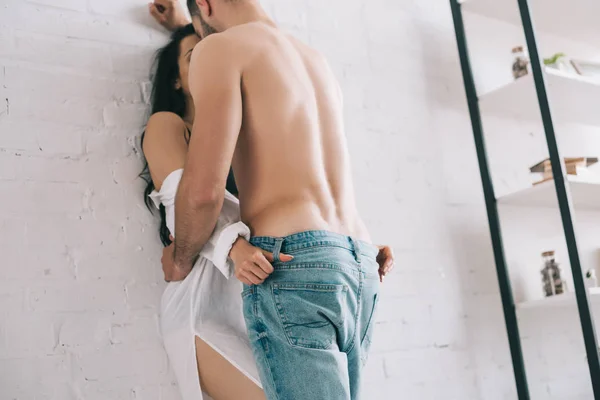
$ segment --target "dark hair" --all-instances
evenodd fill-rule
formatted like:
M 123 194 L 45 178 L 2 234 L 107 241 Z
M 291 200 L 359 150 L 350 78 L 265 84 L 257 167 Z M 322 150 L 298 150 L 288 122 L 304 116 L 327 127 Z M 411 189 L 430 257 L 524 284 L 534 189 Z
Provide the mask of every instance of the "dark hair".
M 189 24 L 174 31 L 169 42 L 162 48 L 157 51 L 153 65 L 153 73 L 151 99 L 151 115 L 160 112 L 172 112 L 183 118 L 186 110 L 186 100 L 182 89 L 176 89 L 175 85 L 180 76 L 179 66 L 178 61 L 180 53 L 180 45 L 183 39 L 191 35 L 195 35 L 193 25 Z M 144 191 L 144 200 L 147 207 L 152 211 L 154 206 L 149 196 L 155 188 L 155 186 L 151 178 L 147 161 L 146 160 L 144 168 L 139 176 L 146 181 L 146 187 Z M 167 246 L 172 243 L 169 237 L 170 233 L 166 223 L 166 212 L 165 207 L 161 204 L 159 208 L 159 212 L 161 221 L 159 231 L 160 239 L 163 245 Z M 142 150 L 145 133 L 145 130 L 141 137 Z M 188 136 L 185 140 L 189 140 Z
M 189 24 L 176 30 L 172 35 L 169 43 L 157 51 L 153 65 L 153 73 L 151 99 L 151 115 L 160 112 L 172 112 L 183 118 L 186 110 L 186 99 L 182 89 L 175 89 L 176 83 L 180 76 L 178 60 L 180 55 L 180 42 L 187 37 L 195 34 L 193 25 Z M 155 186 L 150 175 L 147 160 L 139 176 L 147 183 L 144 193 L 144 202 L 149 210 L 153 211 L 155 207 L 149 195 L 155 190 Z M 159 233 L 161 241 L 165 247 L 171 244 L 170 233 L 166 223 L 166 211 L 162 203 L 159 207 L 160 223 Z M 227 180 L 226 189 L 236 197 L 239 193 L 231 170 Z M 142 150 L 145 130 L 141 137 Z M 184 138 L 189 142 L 189 132 Z

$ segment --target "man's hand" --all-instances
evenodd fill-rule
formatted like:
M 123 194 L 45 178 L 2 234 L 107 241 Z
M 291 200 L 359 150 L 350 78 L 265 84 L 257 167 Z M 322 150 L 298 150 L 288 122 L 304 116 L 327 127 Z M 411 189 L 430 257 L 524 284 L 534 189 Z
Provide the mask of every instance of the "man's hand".
M 393 270 L 394 266 L 394 257 L 393 250 L 388 246 L 377 246 L 379 250 L 378 256 L 377 257 L 377 261 L 379 265 L 379 269 L 380 281 L 383 282 L 384 277 Z
M 173 256 L 174 250 L 174 243 L 171 244 L 163 249 L 163 254 L 161 260 L 164 276 L 165 282 L 173 282 L 182 281 L 188 276 L 192 269 L 187 270 L 183 270 L 175 265 Z M 173 241 L 173 237 L 171 236 L 171 240 Z
M 264 281 L 274 270 L 271 264 L 274 260 L 272 253 L 263 250 L 257 247 L 253 246 L 244 239 L 240 237 L 234 244 L 230 252 L 230 257 L 233 261 L 235 265 L 235 275 L 238 280 L 247 285 L 255 285 L 262 284 Z M 281 254 L 279 259 L 283 262 L 291 261 L 293 257 L 285 254 Z
M 155 0 L 148 4 L 150 14 L 159 24 L 171 32 L 190 23 L 183 8 L 178 0 Z

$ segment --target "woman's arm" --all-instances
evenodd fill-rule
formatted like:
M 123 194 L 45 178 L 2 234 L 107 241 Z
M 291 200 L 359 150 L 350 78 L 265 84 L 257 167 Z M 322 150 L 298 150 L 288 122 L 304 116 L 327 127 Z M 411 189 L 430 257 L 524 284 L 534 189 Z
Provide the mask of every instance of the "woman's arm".
M 143 145 L 143 149 L 144 155 L 148 163 L 151 176 L 157 191 L 159 191 L 166 177 L 173 172 L 184 167 L 187 151 L 187 143 L 185 139 L 186 126 L 182 119 L 174 113 L 166 112 L 160 112 L 152 115 L 149 120 L 146 129 Z
M 172 32 L 181 27 L 190 23 L 190 22 L 183 8 L 178 0 L 155 0 L 149 3 L 149 11 L 153 18 L 163 27 Z

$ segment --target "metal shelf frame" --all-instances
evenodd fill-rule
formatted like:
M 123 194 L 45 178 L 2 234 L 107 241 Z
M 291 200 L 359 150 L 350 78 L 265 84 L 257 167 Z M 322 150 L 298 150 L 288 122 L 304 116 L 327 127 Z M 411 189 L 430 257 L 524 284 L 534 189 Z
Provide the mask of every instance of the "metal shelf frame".
M 600 356 L 588 294 L 585 285 L 577 243 L 572 198 L 565 176 L 565 167 L 558 146 L 545 80 L 543 67 L 539 55 L 536 37 L 528 0 L 517 0 L 531 63 L 531 67 L 554 176 L 554 181 L 572 272 L 578 309 L 594 396 L 595 400 L 600 400 Z M 514 300 L 505 256 L 498 210 L 498 205 L 489 168 L 478 96 L 471 67 L 460 0 L 450 0 L 462 72 L 480 171 L 500 291 L 517 392 L 519 400 L 529 400 L 530 397 Z

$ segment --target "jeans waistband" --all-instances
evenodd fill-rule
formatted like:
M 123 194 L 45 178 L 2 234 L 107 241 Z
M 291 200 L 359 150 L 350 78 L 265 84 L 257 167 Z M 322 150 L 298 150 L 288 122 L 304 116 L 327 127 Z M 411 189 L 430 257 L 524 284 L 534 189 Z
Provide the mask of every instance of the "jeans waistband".
M 306 231 L 283 237 L 276 237 L 260 236 L 251 238 L 250 243 L 263 249 L 275 253 L 288 253 L 293 251 L 311 247 L 326 246 L 344 248 L 356 254 L 361 254 L 366 257 L 376 258 L 379 251 L 374 245 L 364 241 L 355 239 L 351 237 L 327 231 Z

